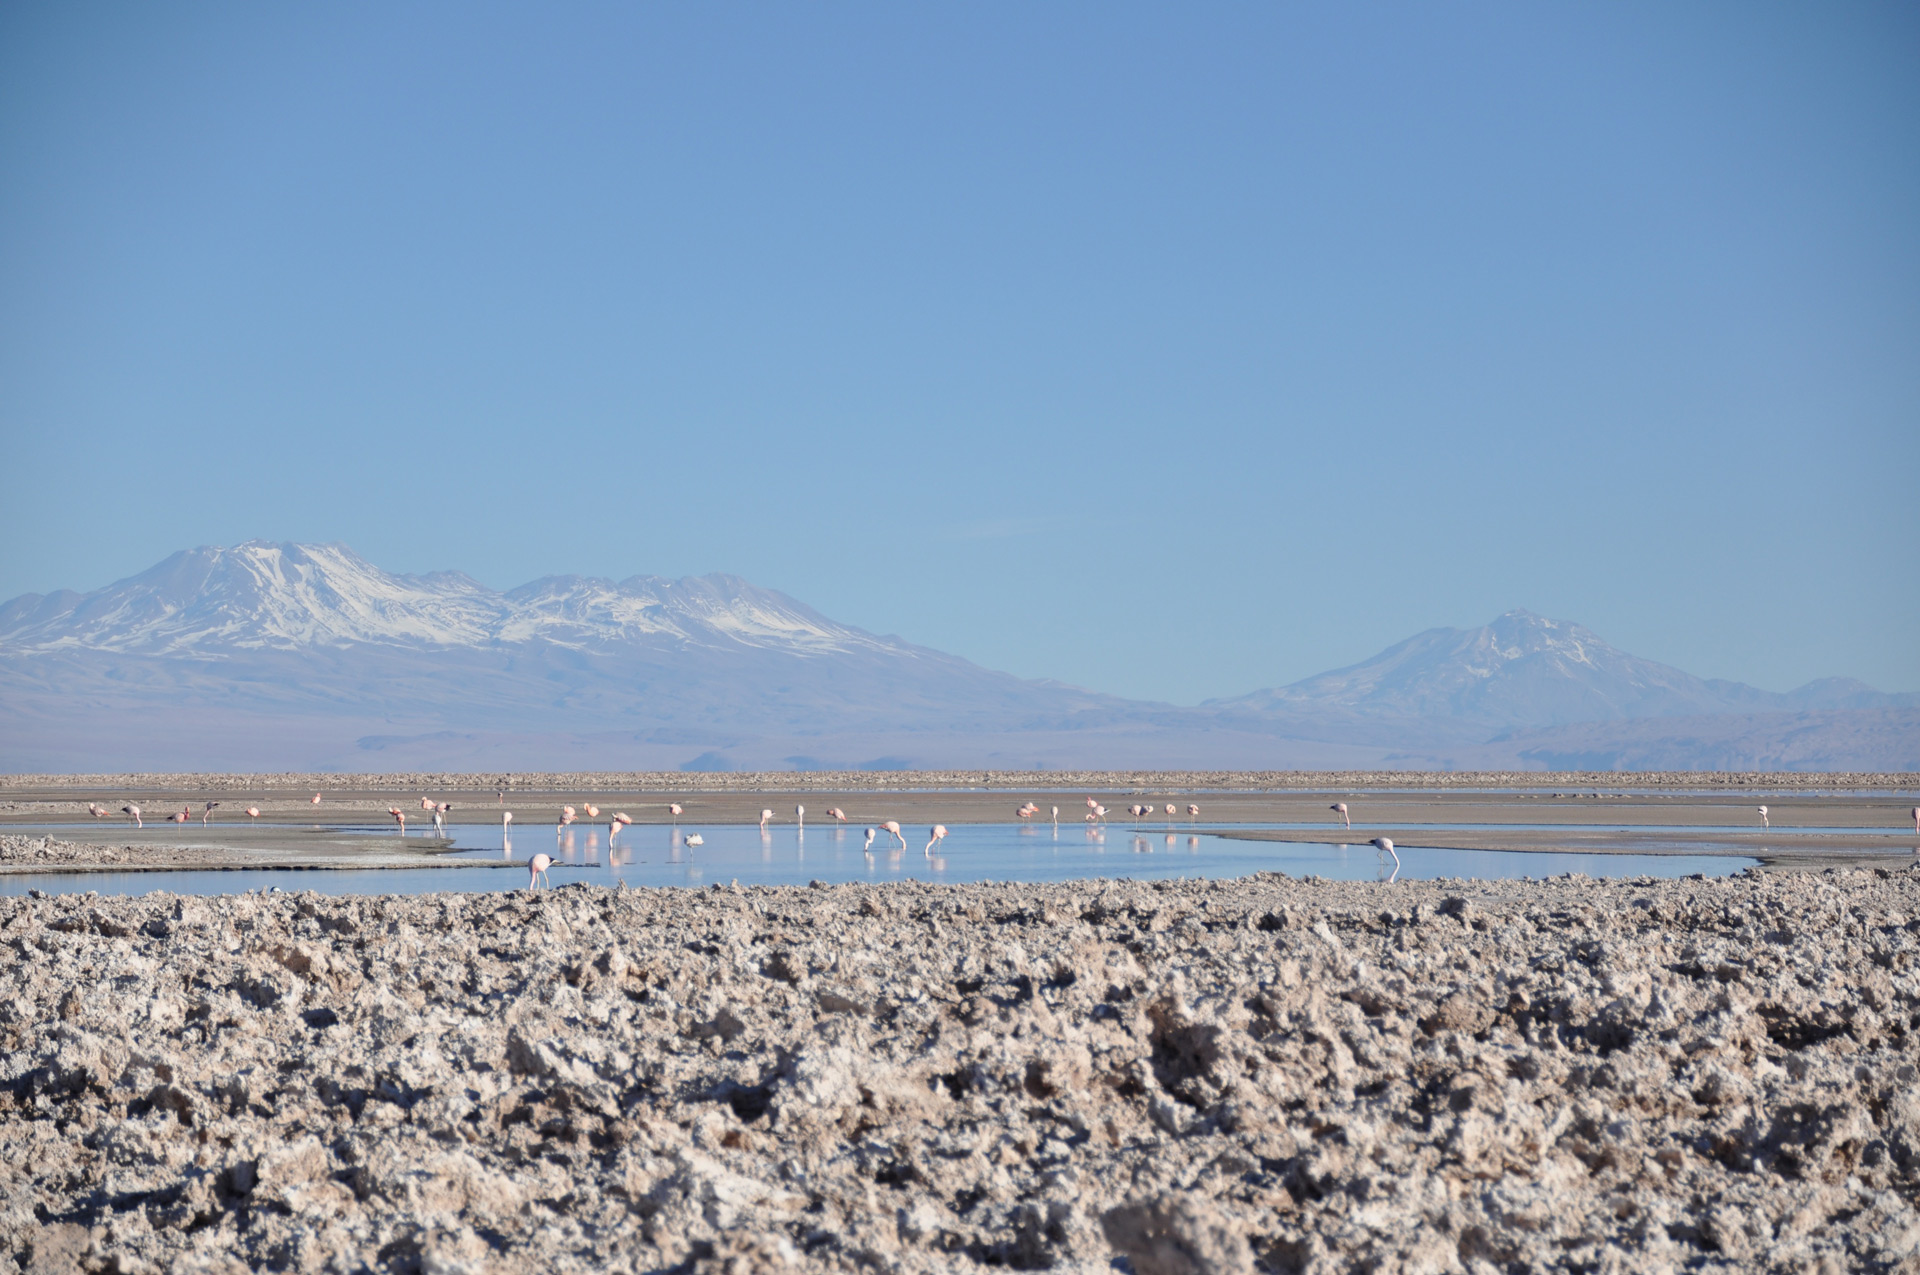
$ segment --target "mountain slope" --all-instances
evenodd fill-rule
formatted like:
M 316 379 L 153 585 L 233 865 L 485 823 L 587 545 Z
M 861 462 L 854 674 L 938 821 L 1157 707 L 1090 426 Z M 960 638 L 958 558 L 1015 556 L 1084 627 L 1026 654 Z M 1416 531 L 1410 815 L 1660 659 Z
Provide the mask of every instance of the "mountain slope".
M 840 624 L 785 595 L 724 574 L 685 579 L 549 577 L 500 593 L 454 571 L 415 576 L 386 573 L 344 547 L 256 543 L 178 552 L 146 572 L 89 594 L 28 595 L 0 605 L 0 770 L 441 768 L 542 769 L 1061 767 L 1306 768 L 1548 766 L 1563 758 L 1712 765 L 1719 758 L 1775 756 L 1798 768 L 1867 768 L 1920 755 L 1920 701 L 1833 678 L 1783 696 L 1695 676 L 1620 652 L 1583 628 L 1515 611 L 1478 630 L 1430 630 L 1360 664 L 1281 688 L 1191 708 L 1145 703 L 987 670 L 958 657 Z
M 1413 719 L 1445 719 L 1494 728 L 1545 727 L 1569 723 L 1824 708 L 1893 708 L 1920 703 L 1920 697 L 1884 695 L 1860 683 L 1830 678 L 1782 696 L 1735 682 L 1701 679 L 1678 669 L 1623 653 L 1586 628 L 1516 609 L 1473 631 L 1439 627 L 1416 635 L 1359 664 L 1242 697 L 1211 702 L 1211 706 L 1235 714 L 1326 714 Z

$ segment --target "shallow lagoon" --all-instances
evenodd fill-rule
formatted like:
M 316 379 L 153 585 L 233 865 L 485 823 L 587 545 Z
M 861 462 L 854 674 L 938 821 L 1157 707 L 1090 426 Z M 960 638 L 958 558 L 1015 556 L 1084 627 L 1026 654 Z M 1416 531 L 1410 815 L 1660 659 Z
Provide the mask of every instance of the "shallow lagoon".
M 498 827 L 455 825 L 455 867 L 374 870 L 242 869 L 220 871 L 54 872 L 0 876 L 0 894 L 85 892 L 222 894 L 277 887 L 339 895 L 499 891 L 526 887 L 531 854 L 554 854 L 553 881 L 643 887 L 873 882 L 1054 881 L 1093 878 L 1232 878 L 1264 871 L 1345 880 L 1388 880 L 1394 864 L 1369 844 L 1309 844 L 1235 840 L 1217 826 L 1173 829 L 990 824 L 954 826 L 930 856 L 924 852 L 928 828 L 905 829 L 907 847 L 883 831 L 866 854 L 864 830 L 852 827 L 792 827 L 635 825 L 610 840 L 604 827 L 516 830 L 507 841 Z M 1757 863 L 1753 858 L 1727 855 L 1546 853 L 1401 847 L 1401 879 L 1549 877 L 1569 873 L 1621 878 L 1731 875 Z M 706 844 L 686 844 L 697 833 Z

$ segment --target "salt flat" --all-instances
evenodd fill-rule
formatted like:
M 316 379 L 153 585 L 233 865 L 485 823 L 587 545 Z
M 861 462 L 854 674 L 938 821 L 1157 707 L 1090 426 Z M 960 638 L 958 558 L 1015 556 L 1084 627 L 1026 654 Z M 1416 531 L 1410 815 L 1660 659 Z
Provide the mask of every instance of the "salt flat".
M 627 891 L 578 886 L 534 893 L 333 899 L 310 895 L 0 898 L 0 1253 L 31 1270 L 721 1271 L 1038 1269 L 1165 1272 L 1408 1270 L 1907 1271 L 1920 1259 L 1920 948 L 1920 874 L 1879 870 L 1660 882 L 1314 883 L 1263 876 L 1239 881 Z

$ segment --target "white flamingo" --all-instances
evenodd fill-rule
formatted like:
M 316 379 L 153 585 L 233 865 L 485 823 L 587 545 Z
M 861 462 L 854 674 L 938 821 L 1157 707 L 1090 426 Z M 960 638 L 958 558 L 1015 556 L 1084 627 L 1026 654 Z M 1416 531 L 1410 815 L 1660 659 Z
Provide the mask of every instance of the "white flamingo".
M 1396 879 L 1401 866 L 1393 841 L 1385 837 L 1376 837 L 1370 842 L 1376 849 L 1385 853 L 1392 857 L 1394 864 L 1394 872 L 1389 879 L 1389 883 Z
M 797 827 L 804 828 L 805 805 L 796 805 L 796 811 Z
M 930 859 L 932 848 L 946 837 L 948 829 L 943 825 L 935 825 L 930 831 L 930 839 L 923 851 Z
M 897 838 L 902 852 L 906 849 L 907 845 L 902 834 L 900 824 L 896 821 L 886 821 L 881 825 L 883 829 Z
M 534 889 L 537 883 L 543 876 L 550 888 L 552 884 L 548 871 L 555 862 L 552 856 L 543 853 L 533 855 L 529 862 L 530 872 L 529 890 Z
M 871 848 L 877 834 L 877 830 L 873 827 L 867 827 L 865 830 L 865 842 L 863 847 L 863 851 L 870 856 L 871 854 Z
M 1769 808 L 1765 805 L 1761 805 L 1756 809 L 1763 821 L 1763 828 L 1770 829 Z
M 774 818 L 774 812 L 770 809 L 763 809 L 760 816 L 759 825 L 760 829 L 764 832 L 768 823 Z
M 1339 815 L 1347 829 L 1351 831 L 1351 824 L 1348 807 L 1345 802 L 1336 802 L 1328 808 Z

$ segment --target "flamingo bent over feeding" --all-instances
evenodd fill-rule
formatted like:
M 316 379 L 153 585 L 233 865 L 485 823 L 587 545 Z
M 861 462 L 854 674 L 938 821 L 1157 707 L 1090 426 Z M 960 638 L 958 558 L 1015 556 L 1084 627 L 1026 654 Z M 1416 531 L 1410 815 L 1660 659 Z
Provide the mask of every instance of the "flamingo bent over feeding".
M 135 804 L 129 804 L 122 807 L 122 812 L 134 819 L 137 828 L 143 827 L 141 808 Z
M 883 829 L 897 838 L 901 849 L 904 851 L 907 847 L 898 821 L 886 821 L 881 825 Z
M 529 862 L 530 872 L 529 890 L 534 889 L 537 882 L 544 876 L 550 888 L 552 884 L 548 871 L 555 861 L 551 856 L 544 853 L 534 854 Z
M 1401 867 L 1401 863 L 1391 839 L 1384 837 L 1376 837 L 1370 842 L 1377 849 L 1386 853 L 1392 857 L 1395 865 L 1394 873 L 1389 882 L 1396 878 Z
M 1350 831 L 1351 827 L 1348 805 L 1344 802 L 1336 802 L 1328 808 L 1339 815 L 1345 827 Z
M 944 825 L 935 825 L 930 831 L 930 839 L 923 851 L 927 857 L 931 858 L 931 851 L 934 846 L 944 839 L 948 832 Z

